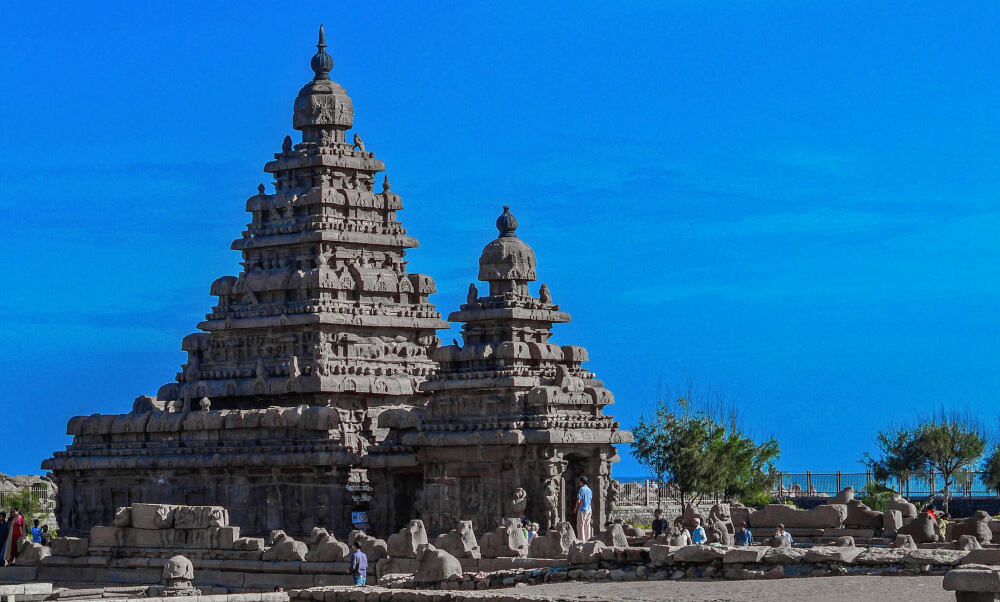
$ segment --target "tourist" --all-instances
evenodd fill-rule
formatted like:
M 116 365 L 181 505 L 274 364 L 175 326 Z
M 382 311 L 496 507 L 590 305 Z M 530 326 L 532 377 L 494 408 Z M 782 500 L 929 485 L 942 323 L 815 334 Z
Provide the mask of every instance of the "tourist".
M 41 543 L 42 530 L 40 526 L 40 522 L 38 519 L 34 519 L 32 528 L 30 529 L 31 535 L 31 541 L 34 543 Z
M 746 523 L 741 521 L 735 534 L 735 541 L 738 546 L 749 546 L 753 545 L 753 537 L 751 531 L 746 528 Z
M 6 546 L 6 542 L 8 530 L 7 513 L 0 511 L 0 566 L 5 566 L 5 562 L 4 560 L 5 556 L 4 551 Z
M 587 477 L 580 477 L 577 499 L 574 510 L 577 516 L 577 532 L 579 540 L 585 542 L 590 540 L 592 533 L 592 492 L 588 485 L 588 481 Z
M 779 523 L 775 528 L 774 535 L 775 543 L 780 542 L 780 538 L 786 538 L 789 546 L 793 543 L 793 539 L 790 533 L 785 530 L 784 525 Z
M 361 549 L 359 540 L 353 542 L 354 551 L 351 555 L 350 566 L 351 572 L 356 586 L 364 586 L 366 582 L 368 564 L 368 560 L 366 554 Z
M 51 546 L 52 539 L 52 535 L 49 531 L 47 524 L 41 526 L 41 539 L 40 543 L 44 546 Z
M 531 542 L 537 534 L 538 528 L 538 523 L 528 523 L 526 520 L 527 528 L 526 537 L 530 545 Z
M 4 554 L 4 560 L 7 565 L 16 563 L 16 543 L 25 533 L 24 520 L 17 507 L 13 507 L 8 520 L 8 529 Z
M 684 527 L 682 518 L 678 517 L 675 520 L 669 533 L 668 542 L 669 546 L 685 546 L 693 544 L 690 532 Z
M 667 521 L 662 518 L 662 510 L 658 508 L 654 511 L 654 519 L 652 523 L 653 537 L 657 537 L 663 534 L 667 531 Z
M 935 522 L 937 521 L 937 517 L 934 511 L 934 508 L 932 504 L 928 504 L 923 508 L 923 512 L 928 513 Z
M 707 540 L 707 535 L 704 528 L 701 525 L 701 518 L 693 518 L 695 526 L 691 533 L 691 537 L 692 543 L 696 545 L 705 543 Z

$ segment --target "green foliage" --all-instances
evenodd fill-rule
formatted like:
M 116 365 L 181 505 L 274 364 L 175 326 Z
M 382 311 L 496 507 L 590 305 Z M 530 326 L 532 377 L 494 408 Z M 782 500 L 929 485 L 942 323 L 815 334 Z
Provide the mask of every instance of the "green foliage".
M 780 453 L 777 443 L 773 438 L 758 444 L 742 432 L 738 425 L 735 413 L 730 413 L 727 427 L 713 416 L 713 408 L 707 403 L 695 407 L 690 400 L 690 395 L 681 395 L 672 400 L 659 399 L 651 417 L 643 415 L 633 430 L 633 455 L 655 475 L 658 481 L 668 483 L 681 504 L 700 500 L 706 495 L 721 494 L 729 498 L 751 498 L 762 494 L 770 489 L 776 477 L 774 462 Z
M 765 492 L 758 492 L 758 493 L 746 495 L 740 498 L 741 503 L 749 507 L 760 508 L 766 505 L 775 503 L 774 498 Z
M 889 502 L 892 496 L 895 491 L 882 483 L 876 482 L 869 482 L 865 488 L 865 494 L 860 497 L 860 501 L 876 511 L 885 511 L 888 507 Z
M 44 510 L 40 499 L 28 489 L 24 489 L 5 496 L 5 503 L 6 507 L 2 510 L 9 514 L 12 508 L 19 508 L 21 513 L 24 517 L 26 525 L 30 525 L 31 521 L 37 518 L 41 520 L 45 518 L 47 514 Z
M 989 456 L 985 458 L 980 468 L 983 473 L 983 482 L 992 490 L 996 490 L 1000 491 L 1000 444 L 997 444 Z
M 876 444 L 882 455 L 876 459 L 866 453 L 861 461 L 871 468 L 877 480 L 883 481 L 895 475 L 905 478 L 920 470 L 939 474 L 943 479 L 943 509 L 947 513 L 952 485 L 963 482 L 985 451 L 986 444 L 982 430 L 972 417 L 956 413 L 948 413 L 942 410 L 936 414 L 929 416 L 913 427 L 893 429 L 880 432 L 876 439 Z

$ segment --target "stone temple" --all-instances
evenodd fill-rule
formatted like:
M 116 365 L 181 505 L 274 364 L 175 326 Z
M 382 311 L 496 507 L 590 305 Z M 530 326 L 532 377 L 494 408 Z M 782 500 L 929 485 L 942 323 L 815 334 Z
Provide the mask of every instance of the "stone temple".
M 420 516 L 434 533 L 453 528 L 455 520 L 473 520 L 478 531 L 494 528 L 502 519 L 527 515 L 538 522 L 570 520 L 576 477 L 590 476 L 595 495 L 594 526 L 600 529 L 613 506 L 618 485 L 610 477 L 610 466 L 617 458 L 612 444 L 631 441 L 631 435 L 601 411 L 614 397 L 580 365 L 588 358 L 584 348 L 551 344 L 551 324 L 569 321 L 543 284 L 536 298 L 527 285 L 536 279 L 534 252 L 514 234 L 518 223 L 506 207 L 496 223 L 501 235 L 485 247 L 478 276 L 490 289 L 484 297 L 471 284 L 467 303 L 449 317 L 463 324 L 463 345 L 441 346 L 435 330 L 449 327 L 428 299 L 437 290 L 430 276 L 406 272 L 405 250 L 419 245 L 396 219 L 402 203 L 385 176 L 375 193 L 377 174 L 385 169 L 356 132 L 348 142 L 354 107 L 344 88 L 329 78 L 334 62 L 326 52 L 322 28 L 311 64 L 314 78 L 300 90 L 294 102 L 293 127 L 302 133 L 298 144 L 289 137 L 263 170 L 272 176 L 273 194 L 262 183 L 245 204 L 251 221 L 231 246 L 242 253 L 242 272 L 213 281 L 210 292 L 219 301 L 180 346 L 188 355 L 174 381 L 161 387 L 155 397 L 139 396 L 128 414 L 79 416 L 68 421 L 72 444 L 43 463 L 58 483 L 57 517 L 63 534 L 83 534 L 95 525 L 110 524 L 117 508 L 143 502 L 224 506 L 245 534 L 264 534 L 277 528 L 298 535 L 318 526 L 343 534 L 351 528 L 351 511 L 369 511 L 374 531 L 385 534 Z

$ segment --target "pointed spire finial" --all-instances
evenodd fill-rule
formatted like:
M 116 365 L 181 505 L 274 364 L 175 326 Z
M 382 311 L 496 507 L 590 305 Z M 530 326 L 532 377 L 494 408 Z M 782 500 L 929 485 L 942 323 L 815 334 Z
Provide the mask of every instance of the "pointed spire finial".
M 324 26 L 321 24 L 319 30 L 319 35 L 316 54 L 311 58 L 311 67 L 315 74 L 314 80 L 322 80 L 329 79 L 329 73 L 332 69 L 333 65 L 333 61 L 329 54 L 326 53 L 325 34 Z
M 387 175 L 384 175 L 383 186 L 383 188 L 382 192 L 388 192 L 390 189 L 390 183 L 389 179 Z

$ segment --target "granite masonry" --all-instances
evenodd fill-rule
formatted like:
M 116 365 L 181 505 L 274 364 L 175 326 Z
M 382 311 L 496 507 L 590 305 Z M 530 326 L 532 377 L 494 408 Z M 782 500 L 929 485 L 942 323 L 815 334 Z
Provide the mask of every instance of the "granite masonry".
M 231 248 L 242 253 L 242 271 L 210 284 L 217 303 L 180 346 L 188 358 L 174 378 L 153 396 L 138 396 L 129 413 L 73 417 L 67 427 L 73 443 L 43 463 L 59 486 L 56 512 L 62 534 L 83 536 L 95 525 L 111 525 L 117 509 L 144 503 L 225 507 L 244 535 L 260 536 L 279 529 L 298 536 L 320 527 L 343 537 L 352 529 L 351 511 L 371 511 L 375 533 L 385 537 L 420 516 L 432 536 L 455 528 L 458 519 L 472 520 L 477 531 L 495 530 L 503 519 L 529 514 L 544 524 L 566 520 L 576 476 L 590 476 L 595 493 L 594 527 L 600 528 L 614 503 L 616 484 L 608 477 L 615 454 L 612 444 L 631 440 L 602 410 L 613 396 L 580 365 L 587 357 L 584 349 L 549 342 L 551 324 L 568 321 L 543 284 L 536 297 L 527 288 L 535 278 L 535 255 L 514 233 L 516 221 L 506 208 L 498 223 L 502 235 L 488 245 L 480 261 L 480 278 L 489 283 L 489 293 L 480 297 L 472 286 L 468 301 L 451 319 L 464 322 L 465 345 L 441 347 L 435 331 L 448 327 L 428 298 L 436 289 L 430 276 L 407 272 L 406 250 L 418 245 L 396 218 L 403 205 L 386 177 L 376 177 L 385 167 L 352 129 L 354 107 L 344 88 L 329 78 L 333 65 L 321 30 L 311 67 L 314 75 L 294 100 L 292 126 L 302 134 L 300 143 L 287 137 L 264 169 L 272 179 L 245 202 L 251 220 Z

